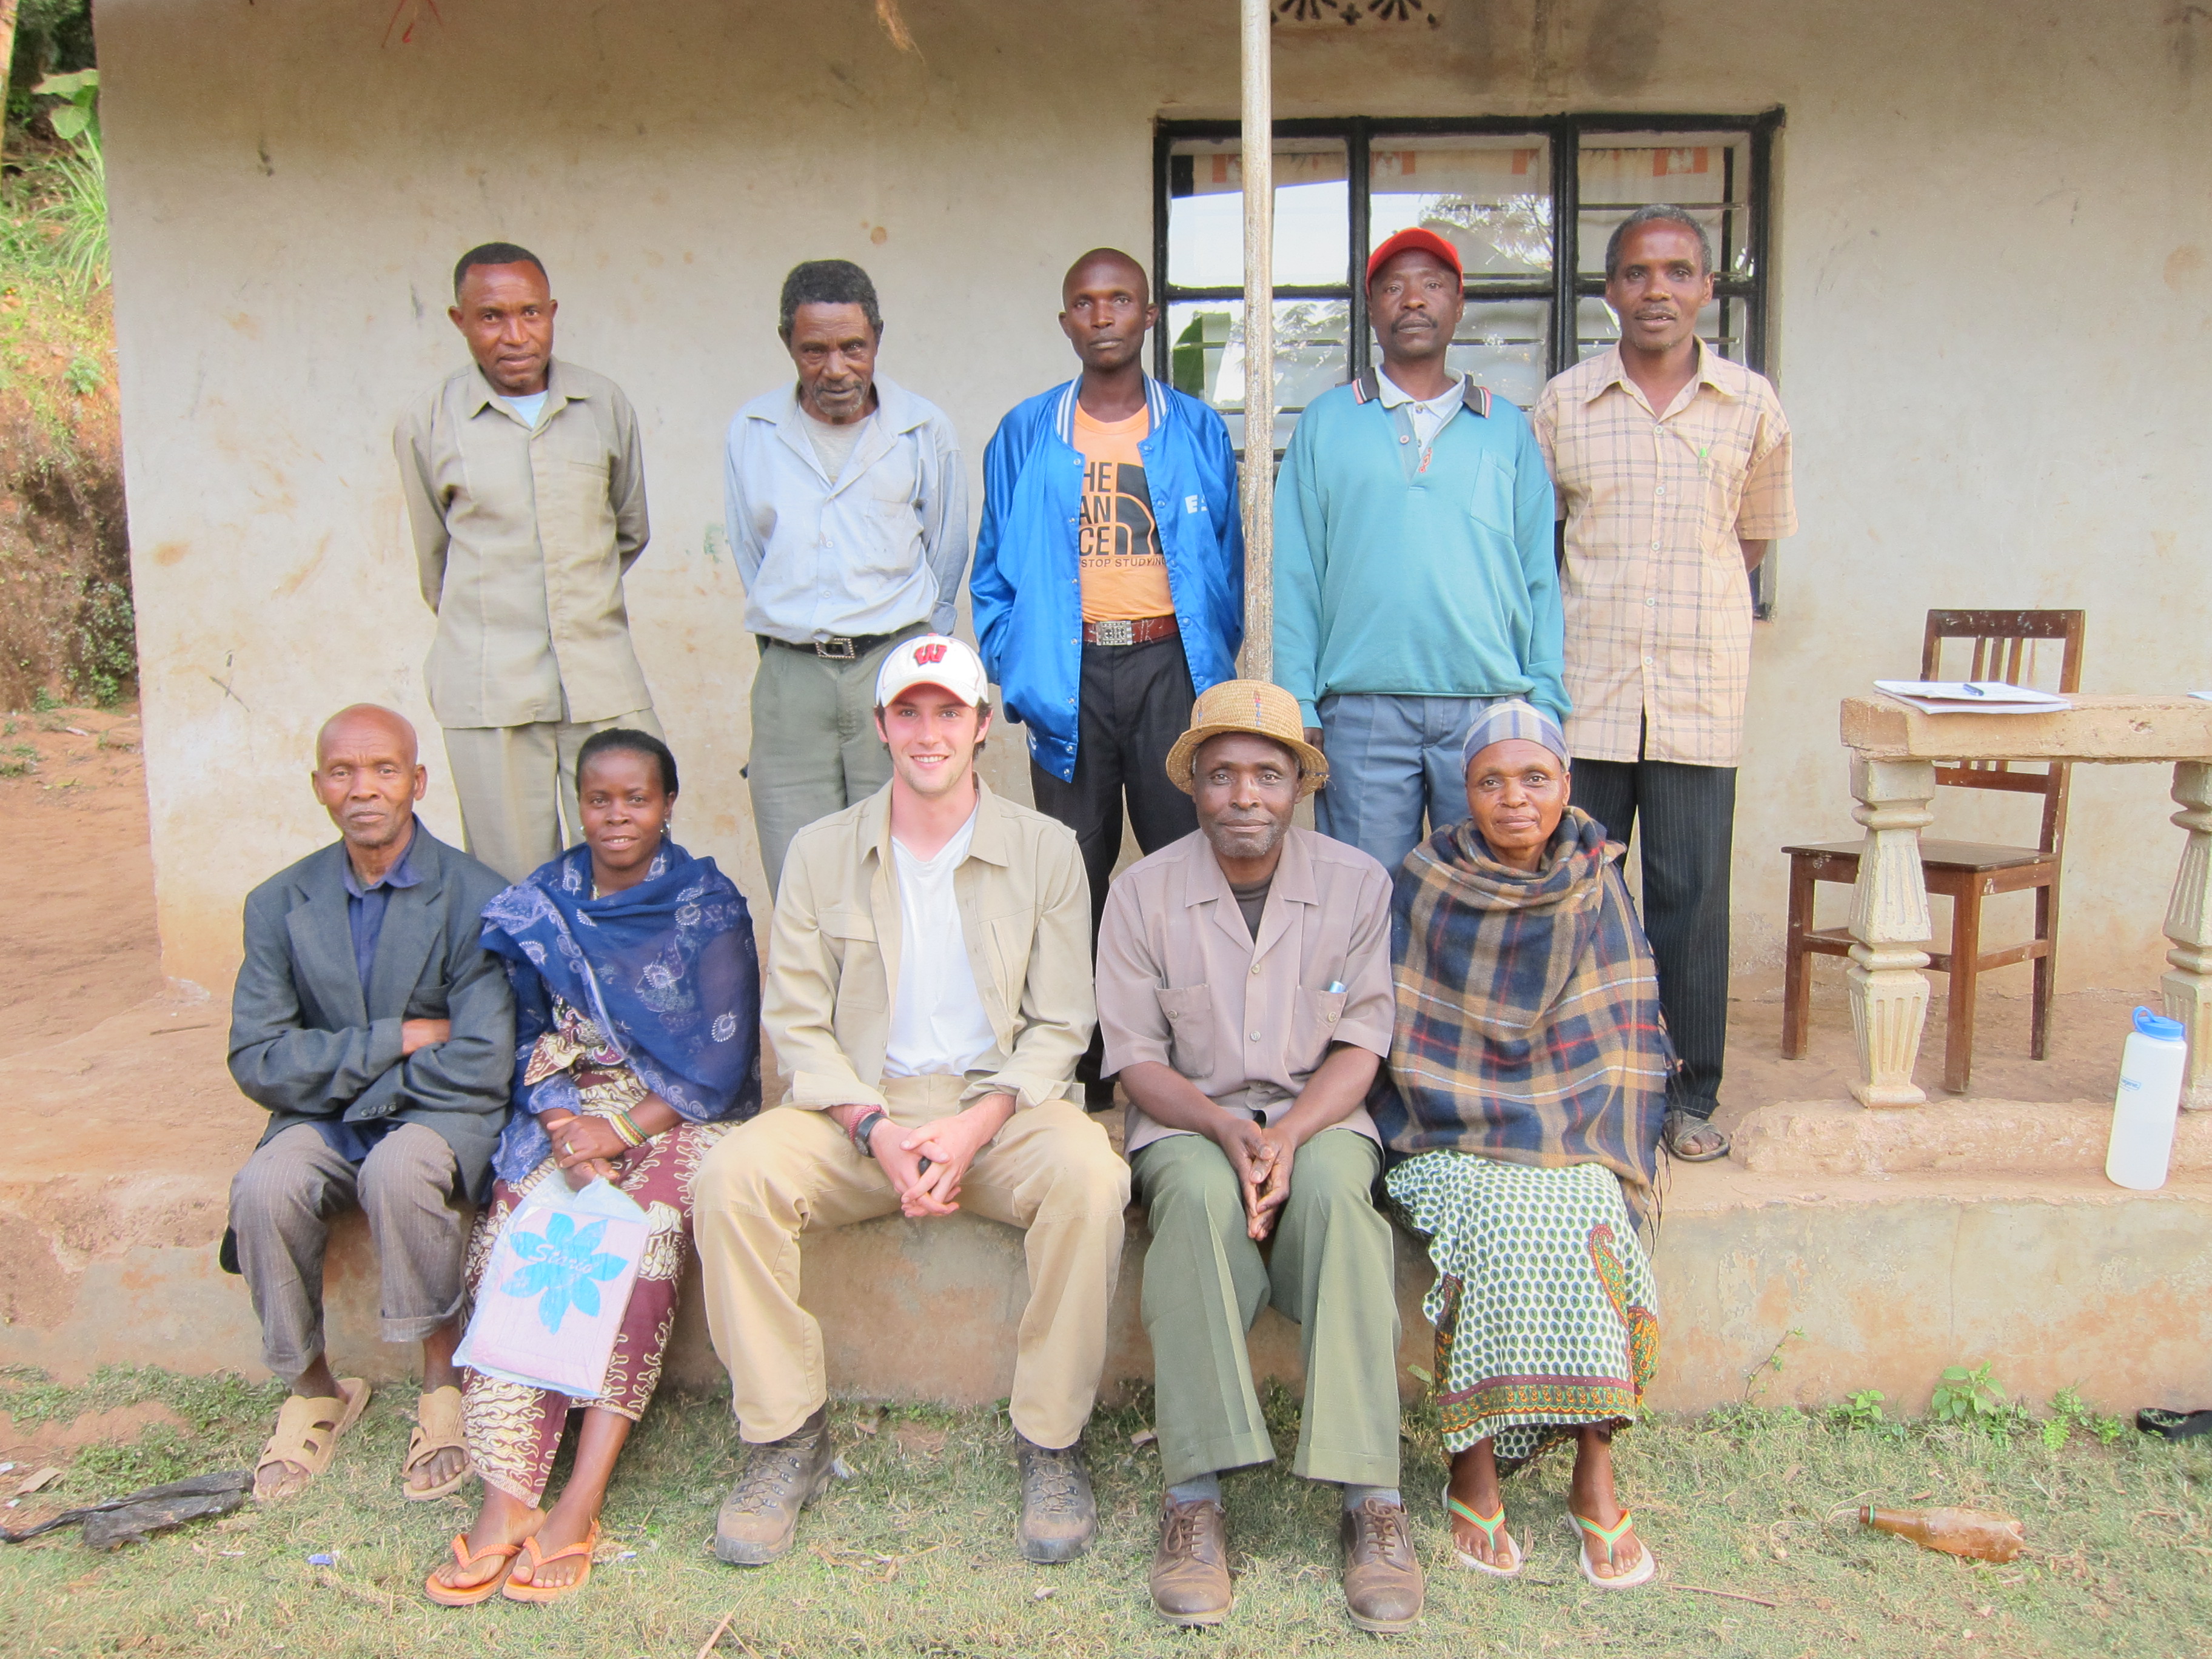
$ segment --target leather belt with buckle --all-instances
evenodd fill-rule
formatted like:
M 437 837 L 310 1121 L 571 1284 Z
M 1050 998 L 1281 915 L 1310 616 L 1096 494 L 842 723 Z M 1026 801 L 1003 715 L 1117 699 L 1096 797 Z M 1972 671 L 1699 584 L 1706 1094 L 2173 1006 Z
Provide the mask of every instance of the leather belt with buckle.
M 1103 621 L 1084 623 L 1084 643 L 1107 646 L 1127 646 L 1146 644 L 1176 636 L 1180 629 L 1176 617 L 1172 615 L 1146 618 Z
M 822 659 L 843 662 L 855 660 L 884 644 L 903 636 L 907 629 L 898 633 L 865 636 L 834 636 L 820 641 L 806 642 L 793 642 L 767 635 L 757 636 L 765 642 L 800 653 L 813 654 Z

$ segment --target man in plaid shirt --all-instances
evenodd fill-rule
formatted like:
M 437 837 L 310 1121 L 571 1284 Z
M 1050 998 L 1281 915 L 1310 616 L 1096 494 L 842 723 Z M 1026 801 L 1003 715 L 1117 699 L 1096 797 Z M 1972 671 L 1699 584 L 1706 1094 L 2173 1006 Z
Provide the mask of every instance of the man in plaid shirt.
M 1577 802 L 1625 844 L 1640 819 L 1644 921 L 1656 960 L 1662 1002 L 1682 1065 L 1671 1091 L 1665 1139 L 1675 1156 L 1698 1162 L 1724 1156 L 1729 1141 L 1710 1125 L 1723 1069 L 1727 1018 L 1729 883 L 1735 780 L 1752 641 L 1749 581 L 1772 540 L 1795 532 L 1789 427 L 1772 386 L 1760 375 L 1711 353 L 1696 336 L 1697 318 L 1715 293 L 1709 236 L 1686 209 L 1658 204 L 1639 209 L 1614 230 L 1607 246 L 1606 300 L 1620 320 L 1620 344 L 1569 369 L 1548 384 L 1530 416 L 1565 523 L 1562 563 L 1565 672 Z

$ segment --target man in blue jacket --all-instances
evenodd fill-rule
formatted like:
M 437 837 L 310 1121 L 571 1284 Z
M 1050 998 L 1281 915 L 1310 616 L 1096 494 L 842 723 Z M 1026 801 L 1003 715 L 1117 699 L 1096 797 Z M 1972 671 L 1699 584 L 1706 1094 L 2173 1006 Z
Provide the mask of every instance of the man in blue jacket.
M 1167 781 L 1166 754 L 1186 728 L 1196 694 L 1232 677 L 1243 630 L 1243 552 L 1236 458 L 1221 417 L 1206 404 L 1149 378 L 1141 368 L 1145 334 L 1158 320 L 1143 266 L 1127 254 L 1103 247 L 1081 255 L 1065 276 L 1060 323 L 1083 365 L 1079 378 L 1021 403 L 1002 420 L 985 453 L 986 501 L 971 578 L 974 621 L 983 660 L 1011 715 L 1028 727 L 1036 806 L 1076 831 L 1089 877 L 1094 941 L 1127 819 L 1146 854 L 1194 832 L 1191 799 Z M 1097 1038 L 1079 1070 L 1094 1108 L 1110 1103 L 1111 1084 L 1097 1079 L 1101 1047 Z
M 1300 701 L 1308 739 L 1326 751 L 1331 781 L 1315 799 L 1320 833 L 1360 848 L 1395 872 L 1424 832 L 1467 817 L 1462 746 L 1477 712 L 1502 698 L 1524 697 L 1564 723 L 1570 707 L 1563 685 L 1563 609 L 1554 552 L 1553 490 L 1542 453 L 1521 410 L 1450 371 L 1446 358 L 1463 309 L 1463 277 L 1456 250 L 1432 231 L 1401 231 L 1375 249 L 1367 270 L 1369 307 L 1383 363 L 1312 401 L 1302 414 L 1276 482 L 1273 678 Z

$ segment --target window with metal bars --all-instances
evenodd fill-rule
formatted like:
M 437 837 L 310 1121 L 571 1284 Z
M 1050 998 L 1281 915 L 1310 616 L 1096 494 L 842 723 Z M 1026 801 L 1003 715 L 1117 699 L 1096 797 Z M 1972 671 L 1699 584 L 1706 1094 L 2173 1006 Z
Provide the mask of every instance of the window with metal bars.
M 1782 112 L 1750 116 L 1583 114 L 1525 119 L 1357 118 L 1285 120 L 1275 124 L 1275 450 L 1279 454 L 1305 404 L 1376 361 L 1361 277 L 1370 250 L 1395 232 L 1419 224 L 1448 237 L 1462 256 L 1467 304 L 1449 361 L 1494 393 L 1529 407 L 1549 377 L 1617 338 L 1617 325 L 1603 299 L 1605 244 L 1613 227 L 1637 207 L 1663 201 L 1688 209 L 1705 226 L 1715 250 L 1716 297 L 1699 319 L 1699 335 L 1721 355 L 1767 373 L 1772 324 L 1768 295 L 1773 143 Z M 1154 374 L 1220 410 L 1241 453 L 1243 444 L 1242 173 L 1237 122 L 1161 121 L 1156 133 L 1154 260 L 1163 322 L 1154 334 Z M 1753 580 L 1761 617 L 1772 610 L 1775 560 Z

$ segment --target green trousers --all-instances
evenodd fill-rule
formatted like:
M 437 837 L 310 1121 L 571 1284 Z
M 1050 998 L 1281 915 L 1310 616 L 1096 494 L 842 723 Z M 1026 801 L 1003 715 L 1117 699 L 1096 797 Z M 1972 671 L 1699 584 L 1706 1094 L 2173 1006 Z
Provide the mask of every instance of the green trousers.
M 1151 1237 L 1143 1267 L 1141 1311 L 1155 1357 L 1157 1430 L 1165 1483 L 1170 1486 L 1212 1472 L 1273 1461 L 1275 1455 L 1252 1379 L 1244 1334 L 1267 1302 L 1299 1325 L 1306 1385 L 1293 1473 L 1316 1480 L 1391 1486 L 1399 1482 L 1398 1319 L 1390 1225 L 1370 1199 L 1381 1155 L 1374 1142 L 1355 1130 L 1336 1127 L 1316 1134 L 1296 1154 L 1289 1197 L 1277 1220 L 1268 1257 L 1248 1236 L 1238 1184 L 1226 1155 L 1209 1139 L 1191 1133 L 1164 1138 L 1141 1148 L 1133 1161 L 1135 1188 L 1148 1209 Z
M 888 750 L 877 732 L 873 714 L 874 690 L 883 661 L 899 641 L 927 631 L 927 623 L 917 623 L 852 661 L 822 659 L 811 651 L 760 641 L 758 666 L 751 693 L 752 736 L 746 771 L 768 888 L 767 910 L 772 908 L 788 845 L 799 829 L 872 795 L 890 780 L 892 768 Z

